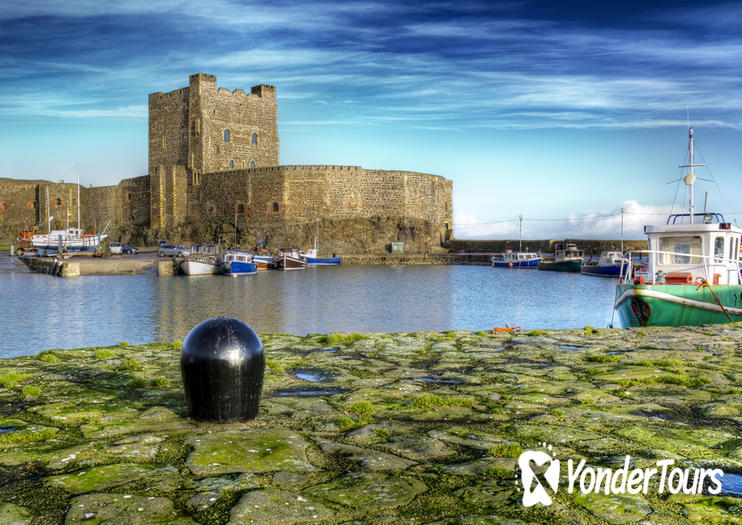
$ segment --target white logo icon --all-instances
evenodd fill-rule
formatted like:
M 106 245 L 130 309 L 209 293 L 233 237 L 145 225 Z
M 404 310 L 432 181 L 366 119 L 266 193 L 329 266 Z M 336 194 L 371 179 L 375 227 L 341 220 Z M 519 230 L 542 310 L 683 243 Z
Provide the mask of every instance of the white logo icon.
M 538 450 L 529 450 L 522 453 L 518 461 L 521 472 L 521 479 L 524 490 L 523 499 L 523 506 L 529 507 L 539 504 L 546 506 L 551 505 L 553 501 L 551 497 L 542 483 L 543 480 L 556 493 L 559 484 L 560 466 L 559 460 L 551 457 L 548 453 Z M 537 474 L 532 467 L 531 462 L 537 467 L 542 467 L 547 464 L 549 465 L 542 475 Z M 549 451 L 553 448 L 549 446 Z

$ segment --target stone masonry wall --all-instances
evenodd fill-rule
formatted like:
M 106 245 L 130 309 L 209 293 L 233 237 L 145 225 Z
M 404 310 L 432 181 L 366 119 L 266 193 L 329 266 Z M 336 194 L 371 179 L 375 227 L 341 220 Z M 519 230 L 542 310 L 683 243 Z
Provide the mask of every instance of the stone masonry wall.
M 277 128 L 277 108 L 274 87 L 262 85 L 251 88 L 251 93 L 247 94 L 240 88 L 232 92 L 224 87 L 214 91 L 201 90 L 201 106 L 203 125 L 203 164 L 200 171 L 207 173 L 232 169 L 256 167 L 275 166 L 279 164 L 279 144 Z M 225 129 L 229 136 L 225 138 Z
M 274 166 L 279 164 L 279 145 L 277 125 L 276 87 L 264 85 L 254 86 L 247 95 L 243 89 L 230 90 L 216 87 L 216 76 L 196 73 L 190 77 L 189 87 L 179 89 L 164 94 L 160 92 L 149 95 L 149 168 L 150 174 L 159 165 L 183 165 L 196 173 L 195 179 L 191 179 L 191 184 L 198 184 L 198 174 L 256 166 Z
M 122 180 L 118 186 L 121 199 L 122 219 L 122 223 L 129 223 L 135 225 L 149 225 L 150 219 L 150 180 L 148 176 L 144 176 L 135 178 Z
M 38 184 L 42 181 L 22 181 L 4 178 L 0 178 L 0 223 L 19 225 L 26 224 L 30 226 L 38 223 L 39 209 L 39 205 L 37 191 Z
M 150 174 L 158 165 L 188 165 L 188 106 L 189 88 L 182 88 L 165 94 L 158 92 L 149 95 L 149 159 L 148 163 Z

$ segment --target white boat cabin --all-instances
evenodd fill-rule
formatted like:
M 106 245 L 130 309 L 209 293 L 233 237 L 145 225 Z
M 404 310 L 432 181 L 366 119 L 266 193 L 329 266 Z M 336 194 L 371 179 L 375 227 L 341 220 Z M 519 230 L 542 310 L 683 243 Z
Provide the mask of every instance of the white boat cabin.
M 227 252 L 224 256 L 224 263 L 238 262 L 251 263 L 253 260 L 252 254 L 248 252 Z
M 645 269 L 632 272 L 631 266 L 637 264 L 630 259 L 627 271 L 622 280 L 642 280 L 649 284 L 700 284 L 702 279 L 712 285 L 736 285 L 741 284 L 739 260 L 740 244 L 742 229 L 724 221 L 723 215 L 716 213 L 693 214 L 693 221 L 689 220 L 690 214 L 671 214 L 664 226 L 645 226 L 645 232 L 648 237 L 649 251 L 644 253 L 647 258 Z M 633 256 L 643 252 L 630 252 Z
M 624 258 L 622 253 L 618 251 L 603 251 L 597 265 L 604 266 L 620 265 Z
M 503 262 L 508 263 L 521 263 L 534 260 L 540 259 L 539 255 L 535 253 L 523 252 L 517 252 L 507 251 L 502 254 L 502 258 Z

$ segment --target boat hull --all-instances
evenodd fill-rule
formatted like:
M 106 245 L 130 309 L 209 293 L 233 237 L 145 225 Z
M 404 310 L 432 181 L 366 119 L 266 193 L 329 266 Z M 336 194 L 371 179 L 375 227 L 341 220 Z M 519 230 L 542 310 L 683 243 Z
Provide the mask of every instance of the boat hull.
M 578 273 L 581 271 L 582 261 L 580 260 L 571 260 L 567 261 L 560 261 L 556 262 L 548 261 L 542 261 L 538 263 L 538 269 L 541 270 L 550 271 L 571 272 Z
M 602 277 L 613 277 L 618 278 L 620 273 L 620 265 L 605 265 L 587 264 L 582 266 L 580 270 L 583 275 L 597 276 Z
M 257 273 L 258 269 L 258 265 L 253 262 L 251 263 L 247 262 L 234 261 L 227 263 L 223 266 L 222 271 L 223 274 L 228 275 L 235 277 L 245 275 L 252 275 Z
M 187 275 L 210 275 L 218 273 L 219 269 L 215 263 L 204 262 L 186 259 L 185 261 L 181 262 L 180 266 L 181 272 Z
M 308 266 L 329 265 L 340 265 L 342 258 L 340 257 L 318 258 L 310 257 L 304 257 L 305 262 Z
M 702 287 L 698 288 L 694 285 L 645 285 L 619 284 L 617 288 L 615 307 L 623 327 L 652 326 L 697 326 L 707 324 L 718 324 L 729 323 L 729 319 L 715 299 L 714 293 L 733 321 L 742 321 L 742 285 Z
M 273 268 L 273 258 L 269 256 L 253 256 L 253 262 L 257 264 L 257 268 L 259 271 L 268 269 Z
M 500 268 L 537 268 L 539 263 L 542 259 L 535 259 L 524 261 L 519 261 L 507 262 L 502 259 L 492 259 L 492 266 Z
M 279 257 L 274 260 L 274 265 L 276 269 L 281 270 L 297 270 L 306 269 L 307 263 L 301 259 L 290 256 L 283 255 Z

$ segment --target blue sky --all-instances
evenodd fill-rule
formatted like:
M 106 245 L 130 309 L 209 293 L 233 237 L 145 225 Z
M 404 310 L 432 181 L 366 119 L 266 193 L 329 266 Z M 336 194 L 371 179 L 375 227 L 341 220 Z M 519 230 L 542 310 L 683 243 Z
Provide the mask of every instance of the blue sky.
M 79 164 L 84 184 L 103 185 L 147 173 L 147 93 L 186 87 L 190 73 L 215 73 L 218 85 L 232 89 L 264 83 L 277 85 L 282 164 L 354 164 L 369 168 L 414 170 L 442 175 L 454 181 L 454 222 L 457 237 L 517 237 L 519 214 L 523 214 L 525 238 L 618 237 L 621 207 L 626 208 L 626 237 L 641 238 L 641 224 L 658 221 L 674 202 L 684 202 L 685 188 L 665 183 L 679 178 L 687 149 L 687 111 L 696 134 L 700 156 L 712 169 L 695 188 L 701 202 L 707 190 L 711 207 L 730 213 L 742 212 L 737 196 L 742 190 L 739 172 L 742 129 L 742 5 L 732 3 L 624 2 L 611 7 L 601 2 L 341 2 L 292 1 L 286 2 L 133 0 L 116 4 L 94 0 L 61 2 L 34 0 L 0 4 L 0 177 L 74 180 L 74 164 Z

